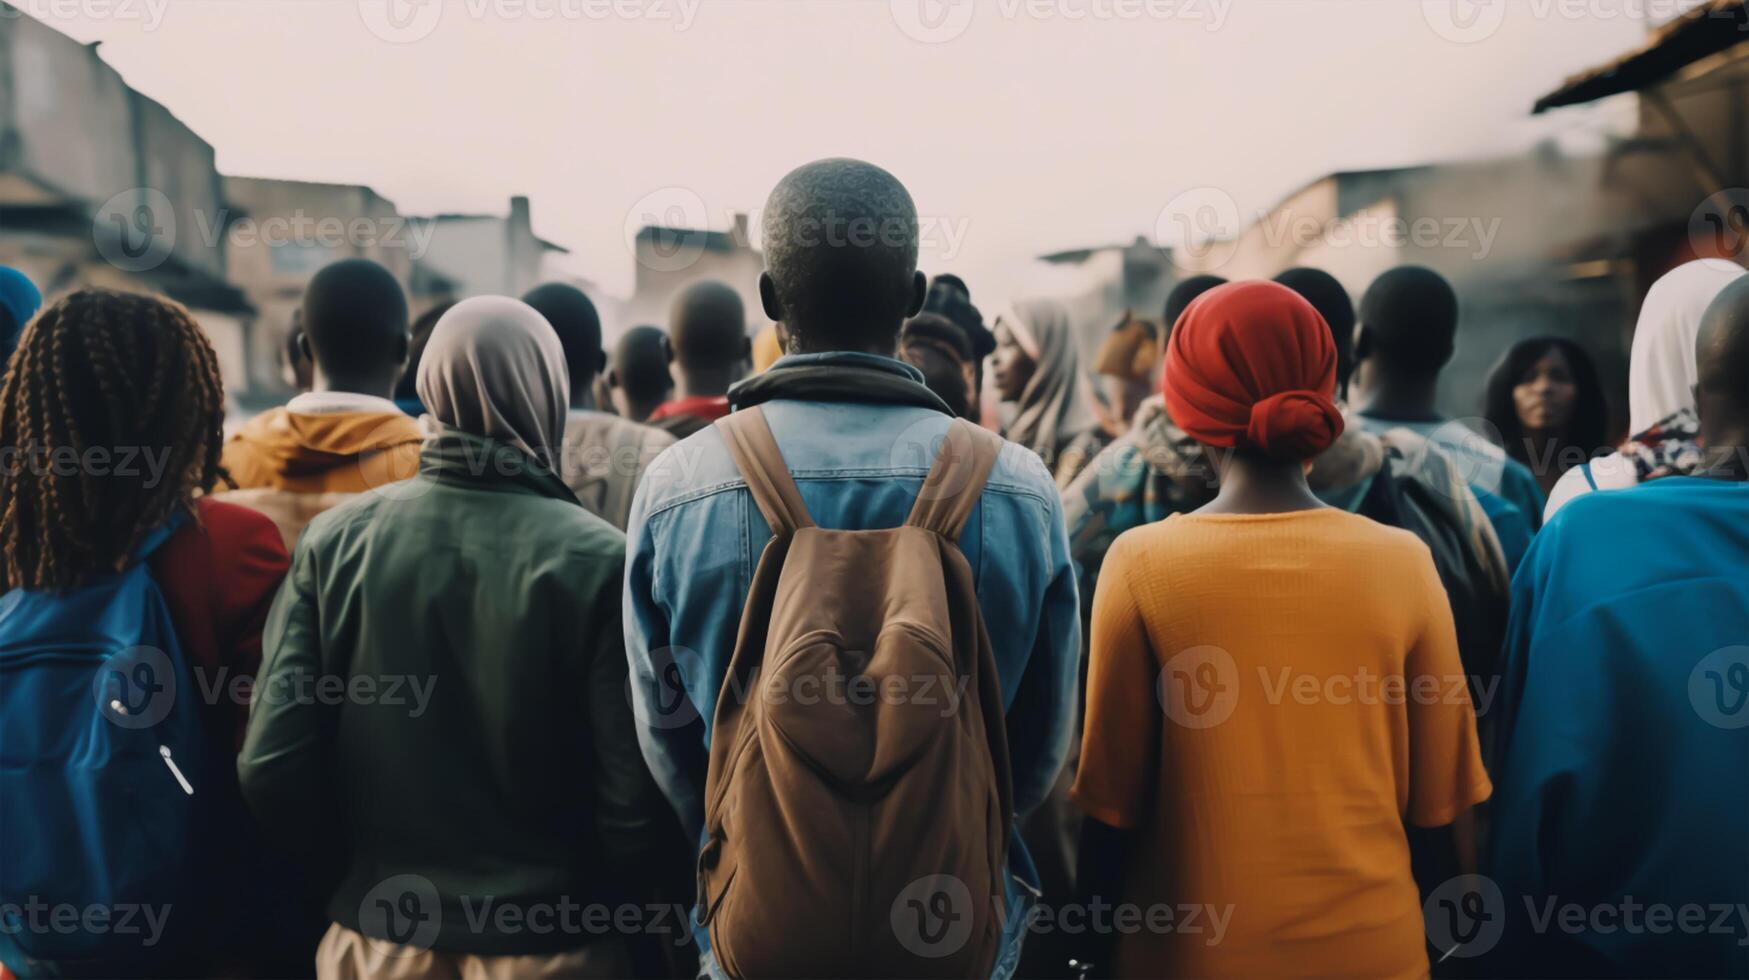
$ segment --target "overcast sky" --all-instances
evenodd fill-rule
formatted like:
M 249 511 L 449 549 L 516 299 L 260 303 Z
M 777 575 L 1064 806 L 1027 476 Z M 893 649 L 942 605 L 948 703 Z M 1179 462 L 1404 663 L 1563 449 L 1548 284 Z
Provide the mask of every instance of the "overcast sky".
M 1530 103 L 1570 74 L 1615 56 L 1644 38 L 1646 6 L 1657 21 L 1672 0 L 1435 0 L 804 0 L 22 0 L 25 10 L 81 40 L 103 40 L 102 57 L 214 145 L 224 173 L 369 184 L 408 213 L 504 210 L 511 193 L 531 195 L 537 233 L 573 248 L 575 269 L 615 292 L 628 292 L 633 274 L 624 228 L 652 211 L 727 226 L 729 211 L 758 209 L 773 182 L 795 164 L 831 154 L 864 157 L 897 173 L 935 227 L 925 267 L 964 274 L 981 303 L 1024 288 L 1029 256 L 1153 233 L 1163 207 L 1192 188 L 1219 187 L 1248 215 L 1329 170 L 1371 168 L 1510 152 L 1551 134 L 1580 149 L 1625 116 L 1619 103 L 1529 118 Z

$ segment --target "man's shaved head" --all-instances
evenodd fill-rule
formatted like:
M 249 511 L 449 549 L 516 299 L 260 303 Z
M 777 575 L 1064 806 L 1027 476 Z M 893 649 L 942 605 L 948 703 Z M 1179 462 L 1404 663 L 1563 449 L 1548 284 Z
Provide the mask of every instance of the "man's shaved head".
M 902 184 L 886 170 L 861 161 L 836 157 L 807 164 L 785 175 L 768 197 L 763 215 L 765 273 L 761 278 L 761 295 L 768 316 L 782 323 L 800 350 L 875 349 L 891 352 L 904 320 L 921 309 L 927 281 L 917 272 L 919 225 L 915 204 Z
M 744 304 L 739 294 L 727 284 L 714 280 L 701 280 L 686 287 L 673 301 L 670 312 L 670 332 L 674 361 L 684 371 L 710 371 L 727 370 L 748 354 L 749 342 L 746 331 Z
M 399 282 L 386 268 L 368 259 L 354 258 L 334 262 L 317 272 L 305 289 L 299 320 L 312 360 L 327 382 L 345 387 L 367 378 L 374 389 L 385 376 L 390 389 L 409 355 L 408 306 Z
M 1378 358 L 1386 366 L 1419 375 L 1435 375 L 1452 358 L 1459 313 L 1458 299 L 1452 285 L 1440 274 L 1424 267 L 1404 266 L 1387 271 L 1375 280 L 1363 295 L 1358 313 L 1363 334 L 1357 356 Z
M 1696 403 L 1701 422 L 1701 440 L 1712 454 L 1722 451 L 1740 456 L 1733 463 L 1740 468 L 1746 463 L 1740 457 L 1749 438 L 1749 277 L 1740 277 L 1730 284 L 1711 303 L 1702 318 L 1696 345 Z
M 580 402 L 590 389 L 596 375 L 602 368 L 605 358 L 602 348 L 602 331 L 598 311 L 588 296 L 575 286 L 557 282 L 538 285 L 523 296 L 521 300 L 541 314 L 558 335 L 567 363 L 573 400 Z

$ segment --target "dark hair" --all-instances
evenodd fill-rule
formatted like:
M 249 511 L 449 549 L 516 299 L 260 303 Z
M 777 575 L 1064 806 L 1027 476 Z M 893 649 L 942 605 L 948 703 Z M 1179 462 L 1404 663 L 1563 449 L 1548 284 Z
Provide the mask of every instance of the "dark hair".
M 602 330 L 598 312 L 594 304 L 582 290 L 566 283 L 547 283 L 532 288 L 521 300 L 541 314 L 558 335 L 568 368 L 571 397 L 575 400 L 590 390 L 590 385 L 603 366 Z
M 1228 283 L 1224 277 L 1206 274 L 1193 276 L 1177 283 L 1168 294 L 1163 313 L 1163 326 L 1164 334 L 1169 337 L 1171 330 L 1186 308 L 1199 296 L 1215 287 Z
M 901 359 L 919 369 L 925 375 L 925 385 L 945 402 L 957 417 L 967 417 L 971 400 L 964 367 L 972 361 L 972 348 L 963 330 L 945 317 L 930 313 L 922 313 L 907 320 L 901 332 L 899 351 Z
M 1433 270 L 1417 266 L 1399 266 L 1380 275 L 1364 293 L 1357 316 L 1367 334 L 1366 347 L 1355 352 L 1358 358 L 1376 357 L 1390 365 L 1420 374 L 1436 374 L 1452 357 L 1459 314 L 1458 296 L 1448 280 Z
M 744 305 L 739 293 L 725 283 L 715 280 L 701 280 L 688 285 L 673 301 L 670 316 L 670 336 L 674 359 L 685 370 L 717 370 L 730 366 L 745 355 L 747 342 Z
M 1583 347 L 1568 339 L 1550 336 L 1540 336 L 1518 341 L 1504 354 L 1491 371 L 1486 388 L 1484 417 L 1498 433 L 1502 445 L 1509 456 L 1528 465 L 1538 461 L 1531 460 L 1514 399 L 1513 390 L 1526 379 L 1536 364 L 1551 351 L 1559 351 L 1568 363 L 1576 389 L 1576 398 L 1572 418 L 1561 436 L 1553 460 L 1558 463 L 1561 449 L 1574 445 L 1583 451 L 1588 458 L 1607 448 L 1608 406 L 1593 359 Z
M 630 328 L 616 343 L 612 356 L 612 365 L 617 383 L 626 393 L 628 397 L 637 401 L 651 401 L 663 396 L 672 389 L 673 383 L 669 368 L 669 349 L 666 334 L 659 328 L 648 324 Z
M 15 366 L 0 387 L 0 445 L 18 450 L 0 470 L 0 587 L 62 592 L 79 586 L 91 575 L 123 569 L 143 538 L 219 480 L 225 398 L 216 356 L 209 341 L 183 307 L 156 297 L 88 288 L 65 296 L 39 315 L 20 337 Z M 85 454 L 92 450 L 162 454 L 156 466 L 87 465 L 85 458 L 60 466 L 66 453 Z
M 1353 369 L 1353 337 L 1355 318 L 1354 306 L 1346 288 L 1330 274 L 1322 270 L 1305 267 L 1297 267 L 1285 271 L 1276 276 L 1274 281 L 1294 290 L 1311 304 L 1325 320 L 1332 332 L 1338 358 L 1337 389 L 1343 392 Z
M 941 316 L 958 327 L 969 342 L 972 356 L 980 361 L 994 351 L 996 344 L 994 334 L 984 323 L 980 310 L 970 302 L 963 280 L 950 274 L 943 274 L 930 281 L 922 311 Z
M 326 375 L 374 375 L 392 366 L 404 354 L 408 328 L 408 306 L 401 285 L 386 268 L 368 259 L 354 258 L 335 262 L 318 271 L 307 286 L 303 297 L 301 327 L 309 342 L 314 362 Z
M 764 211 L 765 270 L 789 335 L 806 343 L 818 337 L 822 347 L 891 343 L 912 310 L 919 246 L 919 223 L 915 205 L 903 185 L 889 172 L 866 162 L 841 158 L 811 162 L 788 173 L 771 192 Z M 681 338 L 674 338 L 678 355 Z
M 417 389 L 417 377 L 424 350 L 437 323 L 458 301 L 452 299 L 440 302 L 421 314 L 413 323 L 410 330 L 411 338 L 408 362 L 395 387 L 394 396 L 395 400 L 408 403 L 416 403 L 420 401 Z
M 957 275 L 949 273 L 944 273 L 933 277 L 932 284 L 938 284 L 944 287 L 956 290 L 969 302 L 970 298 L 969 289 L 963 279 Z

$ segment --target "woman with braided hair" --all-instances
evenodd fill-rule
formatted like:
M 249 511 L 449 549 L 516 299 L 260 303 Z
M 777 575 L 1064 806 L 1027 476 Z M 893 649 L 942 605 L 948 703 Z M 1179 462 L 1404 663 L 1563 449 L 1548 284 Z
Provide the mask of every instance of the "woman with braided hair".
M 58 299 L 25 327 L 0 388 L 0 588 L 15 604 L 0 603 L 0 648 L 27 647 L 44 639 L 30 634 L 32 618 L 11 614 L 26 597 L 38 608 L 74 608 L 81 592 L 134 565 L 139 553 L 164 599 L 172 629 L 196 689 L 171 710 L 192 710 L 217 759 L 198 798 L 204 811 L 226 822 L 227 831 L 203 836 L 200 868 L 229 868 L 231 881 L 259 865 L 231 765 L 247 720 L 249 683 L 260 661 L 262 627 L 272 598 L 290 562 L 272 521 L 253 511 L 204 496 L 219 480 L 224 394 L 214 349 L 185 309 L 162 298 L 85 288 Z M 201 875 L 202 904 L 212 904 L 208 933 L 259 961 L 276 943 L 230 919 L 247 906 L 258 921 L 265 910 L 261 895 L 244 896 Z M 196 959 L 179 959 L 169 968 L 184 974 L 236 964 L 226 952 L 203 940 Z M 6 957 L 13 969 L 28 977 L 44 965 L 22 966 Z M 8 678 L 28 682 L 27 667 Z

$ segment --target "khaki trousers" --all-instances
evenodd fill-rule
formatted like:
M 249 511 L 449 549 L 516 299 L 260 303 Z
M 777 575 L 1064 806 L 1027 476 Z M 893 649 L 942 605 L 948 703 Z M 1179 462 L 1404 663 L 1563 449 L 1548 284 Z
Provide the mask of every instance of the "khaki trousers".
M 631 976 L 632 967 L 625 949 L 619 939 L 606 936 L 581 949 L 552 954 L 516 956 L 490 956 L 403 947 L 371 938 L 333 923 L 320 942 L 316 958 L 317 980 L 573 980 L 609 980 Z

